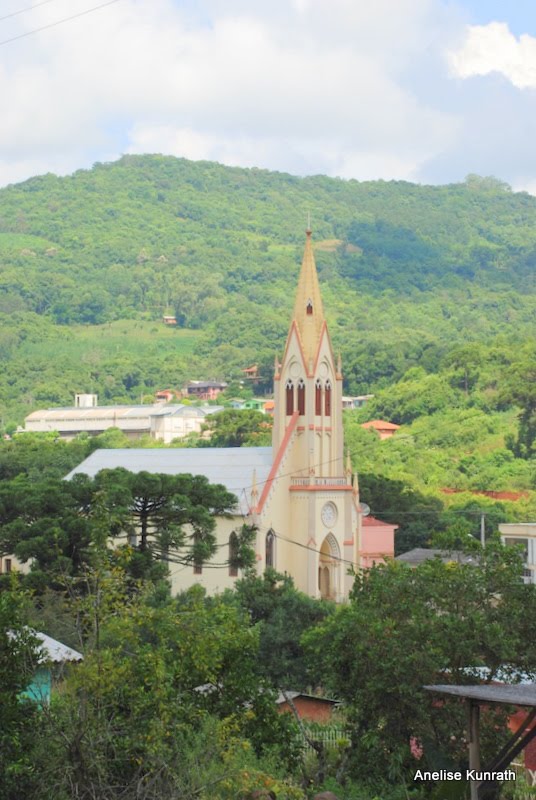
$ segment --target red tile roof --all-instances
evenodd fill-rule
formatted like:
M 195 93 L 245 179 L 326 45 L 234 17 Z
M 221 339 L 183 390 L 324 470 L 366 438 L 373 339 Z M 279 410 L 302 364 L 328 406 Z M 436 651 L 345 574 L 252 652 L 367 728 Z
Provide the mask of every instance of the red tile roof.
M 387 421 L 378 420 L 374 420 L 362 424 L 362 428 L 373 428 L 377 430 L 398 430 L 401 426 Z
M 378 527 L 382 526 L 391 527 L 397 527 L 396 523 L 389 523 L 379 520 L 372 516 L 367 516 L 362 519 L 362 526 Z

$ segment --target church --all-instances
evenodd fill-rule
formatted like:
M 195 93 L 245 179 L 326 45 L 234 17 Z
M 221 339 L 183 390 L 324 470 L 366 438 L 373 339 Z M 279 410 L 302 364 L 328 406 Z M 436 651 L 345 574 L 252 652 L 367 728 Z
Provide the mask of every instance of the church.
M 345 456 L 343 435 L 342 372 L 341 360 L 335 358 L 324 314 L 312 243 L 312 233 L 308 228 L 293 313 L 282 361 L 276 360 L 274 374 L 274 416 L 272 447 L 228 448 L 129 449 L 97 450 L 69 474 L 84 473 L 93 476 L 102 469 L 121 467 L 136 472 L 144 471 L 173 474 L 188 473 L 205 475 L 212 483 L 222 484 L 238 498 L 235 517 L 218 520 L 217 536 L 220 553 L 232 548 L 232 532 L 245 522 L 257 526 L 255 550 L 258 574 L 268 567 L 292 576 L 296 587 L 312 597 L 328 598 L 338 602 L 347 599 L 353 580 L 349 570 L 364 568 L 393 556 L 394 526 L 364 516 L 360 502 L 357 475 L 353 475 L 349 454 Z M 172 592 L 177 592 L 197 583 L 203 585 L 211 594 L 232 586 L 240 572 L 231 566 L 225 569 L 209 562 L 171 571 Z

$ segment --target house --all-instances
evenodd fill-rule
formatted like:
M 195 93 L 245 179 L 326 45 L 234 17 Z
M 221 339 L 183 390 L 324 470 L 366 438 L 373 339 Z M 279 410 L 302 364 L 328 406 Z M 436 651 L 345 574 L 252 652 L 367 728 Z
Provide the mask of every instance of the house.
M 381 440 L 391 438 L 401 426 L 387 421 L 379 420 L 374 420 L 362 424 L 361 427 L 365 429 L 372 429 L 378 434 Z
M 223 406 L 199 406 L 177 405 L 162 406 L 159 410 L 152 413 L 150 419 L 150 433 L 151 437 L 167 444 L 171 443 L 174 439 L 183 438 L 191 434 L 200 434 L 207 417 L 224 410 Z
M 294 713 L 289 701 L 291 701 L 300 719 L 304 721 L 326 724 L 332 721 L 333 713 L 334 709 L 339 706 L 339 701 L 295 691 L 280 692 L 276 700 L 279 713 Z
M 369 538 L 371 551 L 364 557 L 362 545 L 362 513 L 357 476 L 353 475 L 349 454 L 345 455 L 342 419 L 342 363 L 334 355 L 323 307 L 314 256 L 311 231 L 307 230 L 303 257 L 286 345 L 281 360 L 276 359 L 274 376 L 272 447 L 228 448 L 132 449 L 96 450 L 66 477 L 83 472 L 92 476 L 102 469 L 120 467 L 133 471 L 174 474 L 189 473 L 203 475 L 212 483 L 222 484 L 237 497 L 234 517 L 218 519 L 216 530 L 220 567 L 208 563 L 175 571 L 172 575 L 172 591 L 178 591 L 200 583 L 210 594 L 231 587 L 239 576 L 234 568 L 221 569 L 221 561 L 227 561 L 233 545 L 232 532 L 245 522 L 256 527 L 255 553 L 257 574 L 270 567 L 290 575 L 298 589 L 312 596 L 341 601 L 348 598 L 353 581 L 349 567 L 360 568 L 370 561 L 392 556 L 394 526 L 380 526 L 380 535 Z M 191 383 L 195 393 L 200 394 L 208 384 Z M 226 385 L 208 382 L 215 389 Z
M 386 558 L 394 558 L 394 537 L 398 526 L 394 524 L 381 521 L 372 516 L 363 516 L 361 523 L 361 536 L 360 559 L 362 568 L 369 568 L 377 564 L 385 563 Z
M 258 365 L 256 364 L 241 370 L 245 377 L 249 380 L 256 381 L 258 377 Z
M 175 316 L 173 315 L 163 315 L 162 319 L 163 323 L 170 326 L 173 326 L 177 325 L 177 321 Z
M 244 404 L 244 408 L 250 410 L 255 410 L 265 414 L 265 408 L 266 400 L 262 398 L 251 398 L 246 400 Z
M 212 381 L 189 381 L 183 391 L 183 396 L 186 395 L 188 397 L 207 401 L 210 400 L 215 400 L 221 392 L 227 388 L 228 384 L 224 382 Z
M 525 563 L 524 578 L 524 583 L 536 583 L 536 522 L 529 522 L 525 523 L 502 523 L 498 525 L 503 543 L 510 546 L 517 545 L 523 549 Z
M 246 402 L 244 399 L 240 398 L 234 398 L 230 400 L 228 404 L 231 408 L 239 410 L 245 408 L 245 404 Z
M 363 407 L 366 403 L 366 402 L 375 396 L 371 394 L 366 395 L 354 396 L 343 396 L 342 399 L 343 409 L 347 410 L 356 409 Z
M 166 390 L 160 390 L 155 393 L 155 400 L 158 402 L 162 402 L 169 403 L 178 396 L 177 393 L 170 389 Z
M 37 666 L 31 682 L 23 693 L 23 697 L 34 701 L 41 705 L 49 704 L 51 692 L 54 683 L 60 679 L 65 664 L 71 662 L 79 662 L 83 660 L 82 654 L 47 635 L 38 631 L 31 631 L 32 636 L 37 640 Z

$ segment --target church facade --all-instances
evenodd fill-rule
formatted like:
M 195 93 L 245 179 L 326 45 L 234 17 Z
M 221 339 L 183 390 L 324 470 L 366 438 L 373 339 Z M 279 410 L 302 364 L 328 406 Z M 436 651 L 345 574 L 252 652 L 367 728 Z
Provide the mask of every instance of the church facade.
M 311 596 L 341 601 L 347 598 L 353 581 L 350 571 L 393 555 L 394 526 L 387 541 L 383 530 L 382 544 L 376 553 L 373 545 L 364 552 L 362 545 L 362 519 L 357 476 L 352 474 L 350 458 L 344 451 L 341 360 L 335 358 L 324 314 L 313 250 L 311 231 L 307 229 L 305 247 L 292 318 L 282 360 L 276 359 L 274 377 L 274 418 L 272 447 L 237 448 L 97 450 L 67 477 L 79 472 L 94 475 L 102 468 L 123 467 L 132 471 L 204 474 L 212 483 L 221 483 L 238 497 L 236 517 L 218 520 L 217 534 L 220 554 L 230 545 L 231 532 L 244 522 L 257 526 L 256 549 L 257 572 L 261 573 L 268 567 L 292 576 L 297 588 Z M 212 594 L 232 586 L 238 576 L 235 570 L 212 567 L 209 561 L 200 568 L 184 568 L 171 575 L 173 592 L 199 582 Z
M 350 461 L 345 464 L 342 417 L 342 376 L 340 359 L 336 361 L 325 319 L 313 250 L 311 230 L 307 230 L 304 255 L 297 289 L 293 315 L 281 364 L 276 362 L 274 380 L 274 421 L 271 471 L 257 498 L 253 498 L 252 517 L 259 530 L 257 549 L 260 560 L 259 567 L 272 566 L 293 576 L 296 586 L 311 596 L 341 600 L 348 596 L 352 578 L 347 575 L 349 567 L 359 567 L 360 516 L 357 477 L 352 481 Z

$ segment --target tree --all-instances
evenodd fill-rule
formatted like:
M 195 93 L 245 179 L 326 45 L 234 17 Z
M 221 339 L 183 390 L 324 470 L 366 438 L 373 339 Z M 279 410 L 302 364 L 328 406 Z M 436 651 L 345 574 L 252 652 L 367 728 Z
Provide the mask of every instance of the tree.
M 120 786 L 121 796 L 131 800 L 151 800 L 162 797 L 194 800 L 198 797 L 231 798 L 236 796 L 244 769 L 259 770 L 264 756 L 273 755 L 286 764 L 296 755 L 295 730 L 289 720 L 278 714 L 272 696 L 260 682 L 257 667 L 258 636 L 239 610 L 216 599 L 208 603 L 200 591 L 194 590 L 156 607 L 146 602 L 145 596 L 134 597 L 126 608 L 117 607 L 102 620 L 99 644 L 86 652 L 84 662 L 70 673 L 60 695 L 54 698 L 47 720 L 46 738 L 41 743 L 38 765 L 49 797 L 87 799 L 94 797 L 115 798 Z M 266 774 L 258 777 L 269 782 Z
M 124 469 L 102 470 L 95 478 L 96 492 L 102 491 L 105 498 L 104 503 L 110 509 L 115 509 L 131 542 L 137 541 L 137 565 L 142 574 L 149 567 L 162 558 L 166 561 L 183 564 L 201 563 L 210 559 L 216 551 L 216 517 L 229 515 L 236 505 L 236 497 L 220 485 L 213 485 L 203 476 L 154 474 L 145 472 L 131 473 Z
M 536 348 L 528 351 L 526 360 L 514 364 L 509 372 L 506 385 L 503 391 L 503 398 L 522 408 L 519 417 L 517 441 L 509 440 L 509 446 L 517 457 L 529 459 L 536 454 Z
M 14 591 L 0 592 L 0 796 L 5 800 L 18 800 L 21 796 L 28 797 L 38 786 L 38 778 L 35 774 L 32 753 L 36 737 L 40 731 L 40 721 L 38 709 L 35 703 L 22 699 L 20 695 L 29 684 L 37 664 L 36 651 L 36 639 L 24 624 L 24 596 Z
M 259 659 L 263 675 L 278 689 L 305 690 L 312 682 L 301 643 L 302 635 L 331 615 L 335 609 L 332 603 L 313 599 L 295 589 L 292 577 L 267 569 L 261 577 L 251 573 L 236 583 L 234 591 L 226 594 L 227 599 L 247 613 L 251 624 L 258 627 L 260 632 Z
M 0 481 L 9 480 L 22 473 L 28 475 L 35 480 L 40 480 L 47 476 L 61 478 L 88 455 L 86 442 L 80 441 L 67 442 L 58 438 L 57 434 L 51 433 L 38 434 L 28 433 L 11 440 L 0 440 Z
M 110 558 L 118 539 L 128 546 L 125 551 L 132 577 L 158 580 L 166 575 L 168 562 L 187 564 L 209 560 L 216 551 L 215 529 L 217 516 L 230 515 L 236 504 L 236 497 L 222 486 L 212 484 L 203 476 L 131 473 L 123 469 L 101 471 L 94 479 L 78 474 L 68 481 L 52 478 L 36 483 L 23 474 L 0 484 L 0 552 L 16 555 L 22 562 L 33 561 L 27 581 L 42 591 L 46 585 L 62 586 L 66 578 L 83 575 L 94 564 L 96 549 L 107 549 Z M 238 533 L 239 562 L 247 563 L 248 534 L 240 529 Z
M 466 396 L 469 394 L 469 390 L 473 388 L 479 376 L 479 369 L 482 364 L 482 353 L 479 344 L 460 345 L 450 351 L 444 361 L 445 366 L 450 367 L 454 370 L 453 379 L 453 385 L 458 388 L 462 387 Z
M 358 776 L 380 779 L 389 763 L 394 776 L 409 779 L 417 764 L 411 752 L 410 741 L 423 745 L 426 769 L 435 769 L 439 763 L 461 765 L 466 757 L 463 710 L 455 704 L 438 704 L 430 694 L 423 691 L 424 684 L 480 682 L 480 667 L 488 667 L 488 680 L 493 680 L 500 669 L 536 674 L 536 587 L 521 582 L 522 564 L 521 555 L 495 541 L 479 551 L 476 563 L 445 563 L 436 558 L 414 569 L 394 561 L 356 576 L 351 603 L 304 636 L 313 664 L 319 665 L 319 678 L 346 703 L 352 727 L 353 751 L 352 772 Z M 484 750 L 489 753 L 490 743 L 505 736 L 504 722 L 489 714 L 484 718 Z
M 23 473 L 12 480 L 0 482 L 0 553 L 13 554 L 23 563 L 32 560 L 32 567 L 25 581 L 40 591 L 48 584 L 58 587 L 64 583 L 65 577 L 79 575 L 91 561 L 92 528 L 90 514 L 92 499 L 92 481 L 83 475 L 73 483 L 50 477 L 37 482 Z
M 202 427 L 202 432 L 210 438 L 198 440 L 197 445 L 201 447 L 230 447 L 253 446 L 265 446 L 271 444 L 271 433 L 272 423 L 271 418 L 256 410 L 247 410 L 227 409 L 209 417 Z

